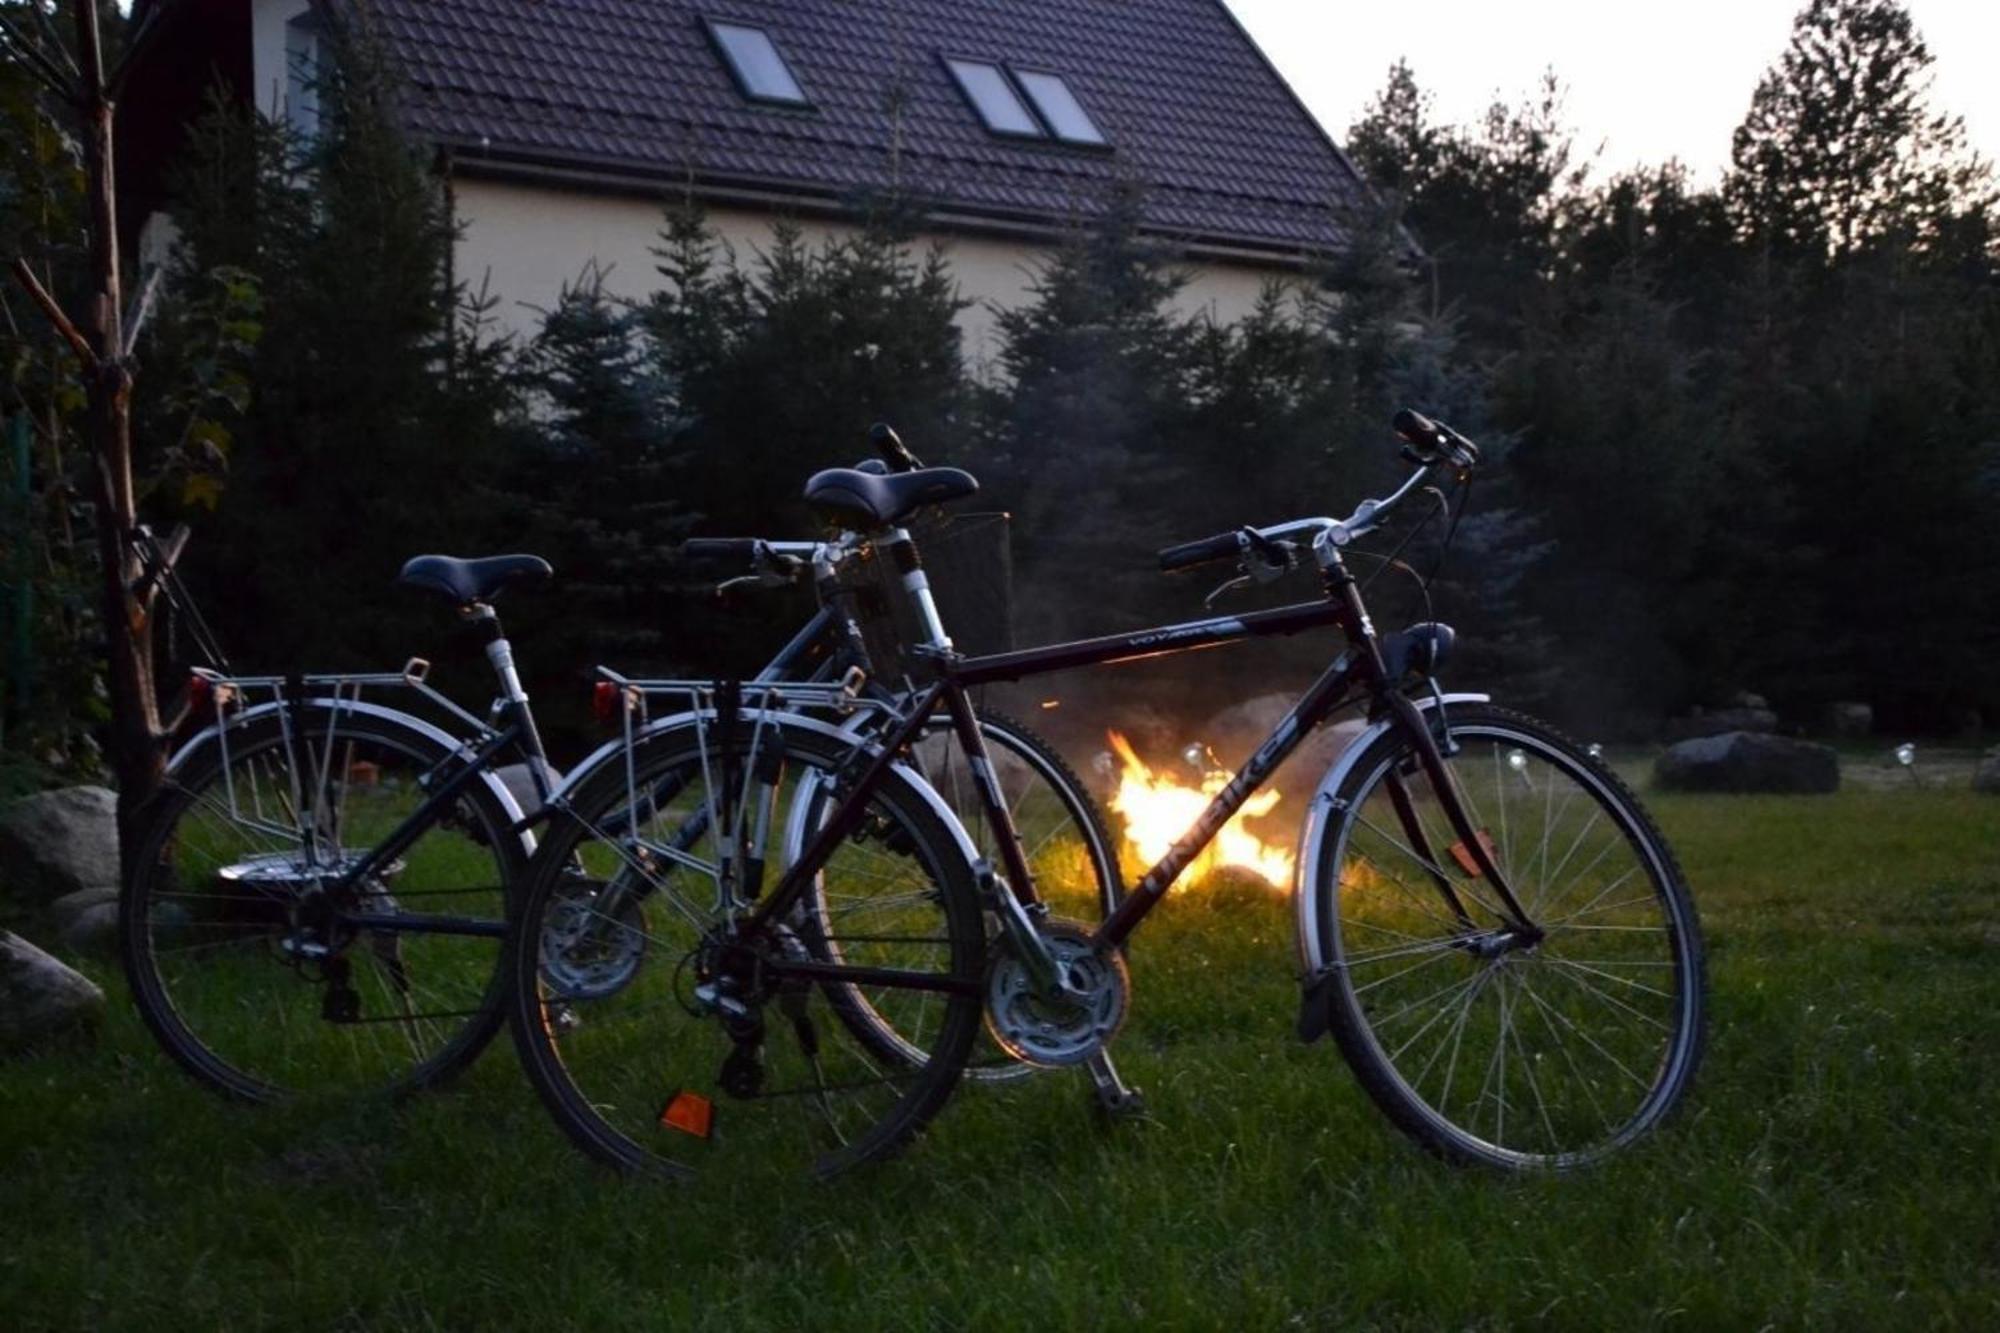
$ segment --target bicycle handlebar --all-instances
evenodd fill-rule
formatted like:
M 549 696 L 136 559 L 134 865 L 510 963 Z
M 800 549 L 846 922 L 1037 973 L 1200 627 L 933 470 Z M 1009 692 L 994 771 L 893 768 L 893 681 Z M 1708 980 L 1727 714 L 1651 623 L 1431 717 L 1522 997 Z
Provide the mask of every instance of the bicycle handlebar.
M 754 560 L 758 554 L 759 540 L 750 538 L 697 538 L 685 540 L 681 548 L 682 555 L 691 560 Z
M 1234 556 L 1244 547 L 1244 541 L 1238 531 L 1234 530 L 1207 538 L 1166 548 L 1158 552 L 1159 567 L 1163 571 L 1172 571 Z
M 869 430 L 870 442 L 894 472 L 907 472 L 917 470 L 923 465 L 907 448 L 892 427 L 885 422 L 876 422 Z
M 1324 517 L 1301 519 L 1266 527 L 1248 527 L 1159 550 L 1158 564 L 1163 571 L 1179 570 L 1236 556 L 1310 531 L 1316 547 L 1324 542 L 1339 548 L 1374 530 L 1397 505 L 1428 478 L 1433 468 L 1447 465 L 1463 469 L 1473 467 L 1480 457 L 1478 447 L 1448 426 L 1406 409 L 1398 412 L 1391 425 L 1406 443 L 1405 453 L 1418 467 L 1388 498 L 1363 500 L 1345 520 Z

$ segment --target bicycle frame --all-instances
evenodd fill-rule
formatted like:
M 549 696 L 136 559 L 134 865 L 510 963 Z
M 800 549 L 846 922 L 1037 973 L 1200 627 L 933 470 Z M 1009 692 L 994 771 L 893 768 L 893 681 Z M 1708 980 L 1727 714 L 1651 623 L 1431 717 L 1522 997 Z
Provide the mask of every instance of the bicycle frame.
M 1454 832 L 1513 918 L 1512 928 L 1539 935 L 1471 821 L 1434 738 L 1418 710 L 1392 681 L 1354 579 L 1333 550 L 1321 556 L 1323 600 L 1000 654 L 961 659 L 949 651 L 919 578 L 910 585 L 934 628 L 936 680 L 879 744 L 879 749 L 799 859 L 738 924 L 751 935 L 788 913 L 841 842 L 858 826 L 866 803 L 902 750 L 916 739 L 940 704 L 948 711 L 1006 863 L 1007 886 L 1020 908 L 1038 909 L 1032 876 L 979 731 L 967 688 L 1086 666 L 1156 657 L 1329 625 L 1341 627 L 1349 643 L 1190 827 L 1091 936 L 1095 949 L 1119 948 L 1164 896 L 1174 880 L 1322 720 L 1366 695 L 1377 715 L 1386 715 L 1408 733 Z M 849 975 L 834 965 L 775 963 L 779 968 L 813 976 Z M 1471 920 L 1451 884 L 1434 875 L 1441 894 L 1459 919 Z M 899 977 L 901 984 L 953 989 L 934 978 Z M 1423 834 L 1398 800 L 1406 829 L 1423 846 Z M 875 984 L 899 984 L 887 976 L 870 976 Z

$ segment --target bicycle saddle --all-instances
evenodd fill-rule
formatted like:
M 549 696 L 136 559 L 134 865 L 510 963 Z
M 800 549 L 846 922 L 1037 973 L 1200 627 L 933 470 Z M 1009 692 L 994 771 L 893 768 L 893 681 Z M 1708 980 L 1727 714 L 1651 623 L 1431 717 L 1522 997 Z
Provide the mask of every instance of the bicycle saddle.
M 444 595 L 456 605 L 490 601 L 506 586 L 516 583 L 542 581 L 552 575 L 552 568 L 546 560 L 532 554 L 511 554 L 469 560 L 440 555 L 421 555 L 406 561 L 397 578 L 397 583 Z
M 823 470 L 809 479 L 803 495 L 808 504 L 829 517 L 862 528 L 894 527 L 919 507 L 950 501 L 978 493 L 979 484 L 971 474 L 957 468 L 935 467 L 902 473 L 881 475 L 857 469 L 841 468 Z

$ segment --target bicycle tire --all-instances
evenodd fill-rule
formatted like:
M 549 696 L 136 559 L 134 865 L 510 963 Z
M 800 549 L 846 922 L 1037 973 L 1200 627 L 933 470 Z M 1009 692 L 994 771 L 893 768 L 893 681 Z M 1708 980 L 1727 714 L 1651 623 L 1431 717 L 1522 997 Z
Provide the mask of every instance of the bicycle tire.
M 1059 817 L 1045 818 L 1037 829 L 1017 828 L 1045 900 L 1057 916 L 1096 921 L 1109 914 L 1125 894 L 1115 849 L 1094 801 L 1060 755 L 1023 723 L 999 713 L 982 711 L 978 720 L 1007 795 L 1009 759 L 1017 763 L 1026 781 L 1015 780 L 1010 810 L 1019 819 L 1038 783 L 1051 794 Z M 929 756 L 921 742 L 911 762 L 920 777 L 949 804 L 980 856 L 996 869 L 1004 865 L 995 837 L 968 774 L 948 718 L 940 716 L 932 721 L 926 741 L 942 742 Z M 913 1053 L 891 1026 L 872 1010 L 861 990 L 836 984 L 828 985 L 828 1001 L 853 1034 L 884 1059 L 910 1059 Z M 1042 1072 L 1037 1066 L 1013 1059 L 982 1035 L 981 1048 L 969 1062 L 965 1076 L 978 1082 L 1006 1082 Z M 816 916 L 807 913 L 800 929 L 808 949 L 831 954 Z M 817 815 L 809 809 L 788 828 L 794 855 L 803 832 L 817 826 Z M 1048 844 L 1066 830 L 1069 836 L 1053 848 Z M 989 938 L 998 930 L 997 918 L 988 921 Z
M 696 810 L 728 810 L 727 802 L 711 803 L 706 786 L 729 790 L 722 744 L 690 720 L 661 728 L 637 743 L 629 771 L 623 754 L 576 780 L 539 849 L 513 941 L 513 1028 L 523 1066 L 557 1123 L 586 1154 L 623 1171 L 678 1179 L 732 1162 L 780 1165 L 803 1146 L 811 1174 L 827 1175 L 898 1151 L 922 1130 L 955 1088 L 980 1024 L 985 942 L 969 857 L 919 783 L 893 772 L 870 800 L 862 827 L 838 848 L 828 870 L 851 898 L 850 917 L 867 928 L 844 938 L 870 964 L 956 980 L 960 993 L 888 988 L 876 1001 L 909 1009 L 908 1029 L 922 1044 L 922 1062 L 887 1070 L 828 1010 L 825 984 L 773 982 L 767 994 L 741 978 L 778 973 L 774 961 L 809 958 L 788 923 L 758 941 L 724 943 L 722 900 L 716 893 L 713 829 L 729 817 L 711 815 L 694 844 L 681 846 Z M 551 982 L 566 970 L 549 952 L 570 947 L 579 915 L 616 934 L 634 896 L 643 902 L 647 949 L 631 977 L 614 992 L 569 996 Z M 743 760 L 756 730 L 783 766 L 769 800 L 788 803 L 787 783 L 831 778 L 856 755 L 852 736 L 797 717 L 767 715 L 739 730 Z M 694 987 L 720 984 L 725 973 L 744 1013 L 705 1006 Z M 645 808 L 663 790 L 674 793 L 669 808 Z M 696 1106 L 699 1125 L 675 1113 Z
M 328 867 L 353 864 L 367 848 L 348 833 L 388 833 L 421 799 L 423 782 L 453 762 L 455 752 L 422 725 L 312 700 L 285 718 L 270 712 L 235 721 L 177 764 L 148 813 L 129 880 L 121 889 L 120 952 L 135 1004 L 161 1046 L 192 1076 L 231 1098 L 264 1104 L 304 1095 L 406 1093 L 439 1084 L 474 1060 L 505 1021 L 503 932 L 510 886 L 521 881 L 527 859 L 509 810 L 477 779 L 362 891 L 374 915 L 412 914 L 411 900 L 490 925 L 490 937 L 356 929 L 321 958 L 307 956 L 318 936 L 305 924 Z M 313 808 L 317 837 L 332 829 L 333 850 L 308 861 L 300 808 Z M 293 790 L 315 794 L 294 804 Z M 294 721 L 299 741 L 286 744 Z
M 1354 759 L 1333 800 L 1338 816 L 1309 851 L 1319 868 L 1314 914 L 1326 965 L 1331 1033 L 1367 1094 L 1403 1132 L 1447 1160 L 1512 1169 L 1570 1169 L 1595 1162 L 1653 1130 L 1685 1097 L 1701 1061 L 1705 1035 L 1705 961 L 1696 907 L 1668 843 L 1617 774 L 1572 740 L 1530 717 L 1488 705 L 1457 705 L 1447 717 L 1456 753 L 1446 762 L 1480 836 L 1545 937 L 1529 946 L 1509 943 L 1497 897 L 1487 892 L 1470 851 L 1454 838 L 1406 735 L 1391 728 Z M 1397 810 L 1390 775 L 1401 775 L 1422 844 Z M 1460 1067 L 1481 1071 L 1470 1099 L 1454 1097 Z M 1450 910 L 1439 883 L 1458 895 L 1465 919 Z M 1608 836 L 1590 838 L 1601 819 Z

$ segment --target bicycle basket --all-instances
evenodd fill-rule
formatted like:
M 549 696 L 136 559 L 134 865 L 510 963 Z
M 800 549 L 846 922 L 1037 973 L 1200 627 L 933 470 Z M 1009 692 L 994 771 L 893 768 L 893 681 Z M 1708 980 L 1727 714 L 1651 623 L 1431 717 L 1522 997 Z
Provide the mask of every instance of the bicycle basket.
M 970 656 L 1011 650 L 1014 645 L 1012 621 L 1010 515 L 998 512 L 942 515 L 916 520 L 907 525 L 918 547 L 941 618 L 958 651 Z M 912 648 L 924 640 L 922 628 L 891 560 L 878 551 L 851 566 L 845 584 L 853 594 L 858 620 L 878 679 L 892 681 L 916 673 Z

